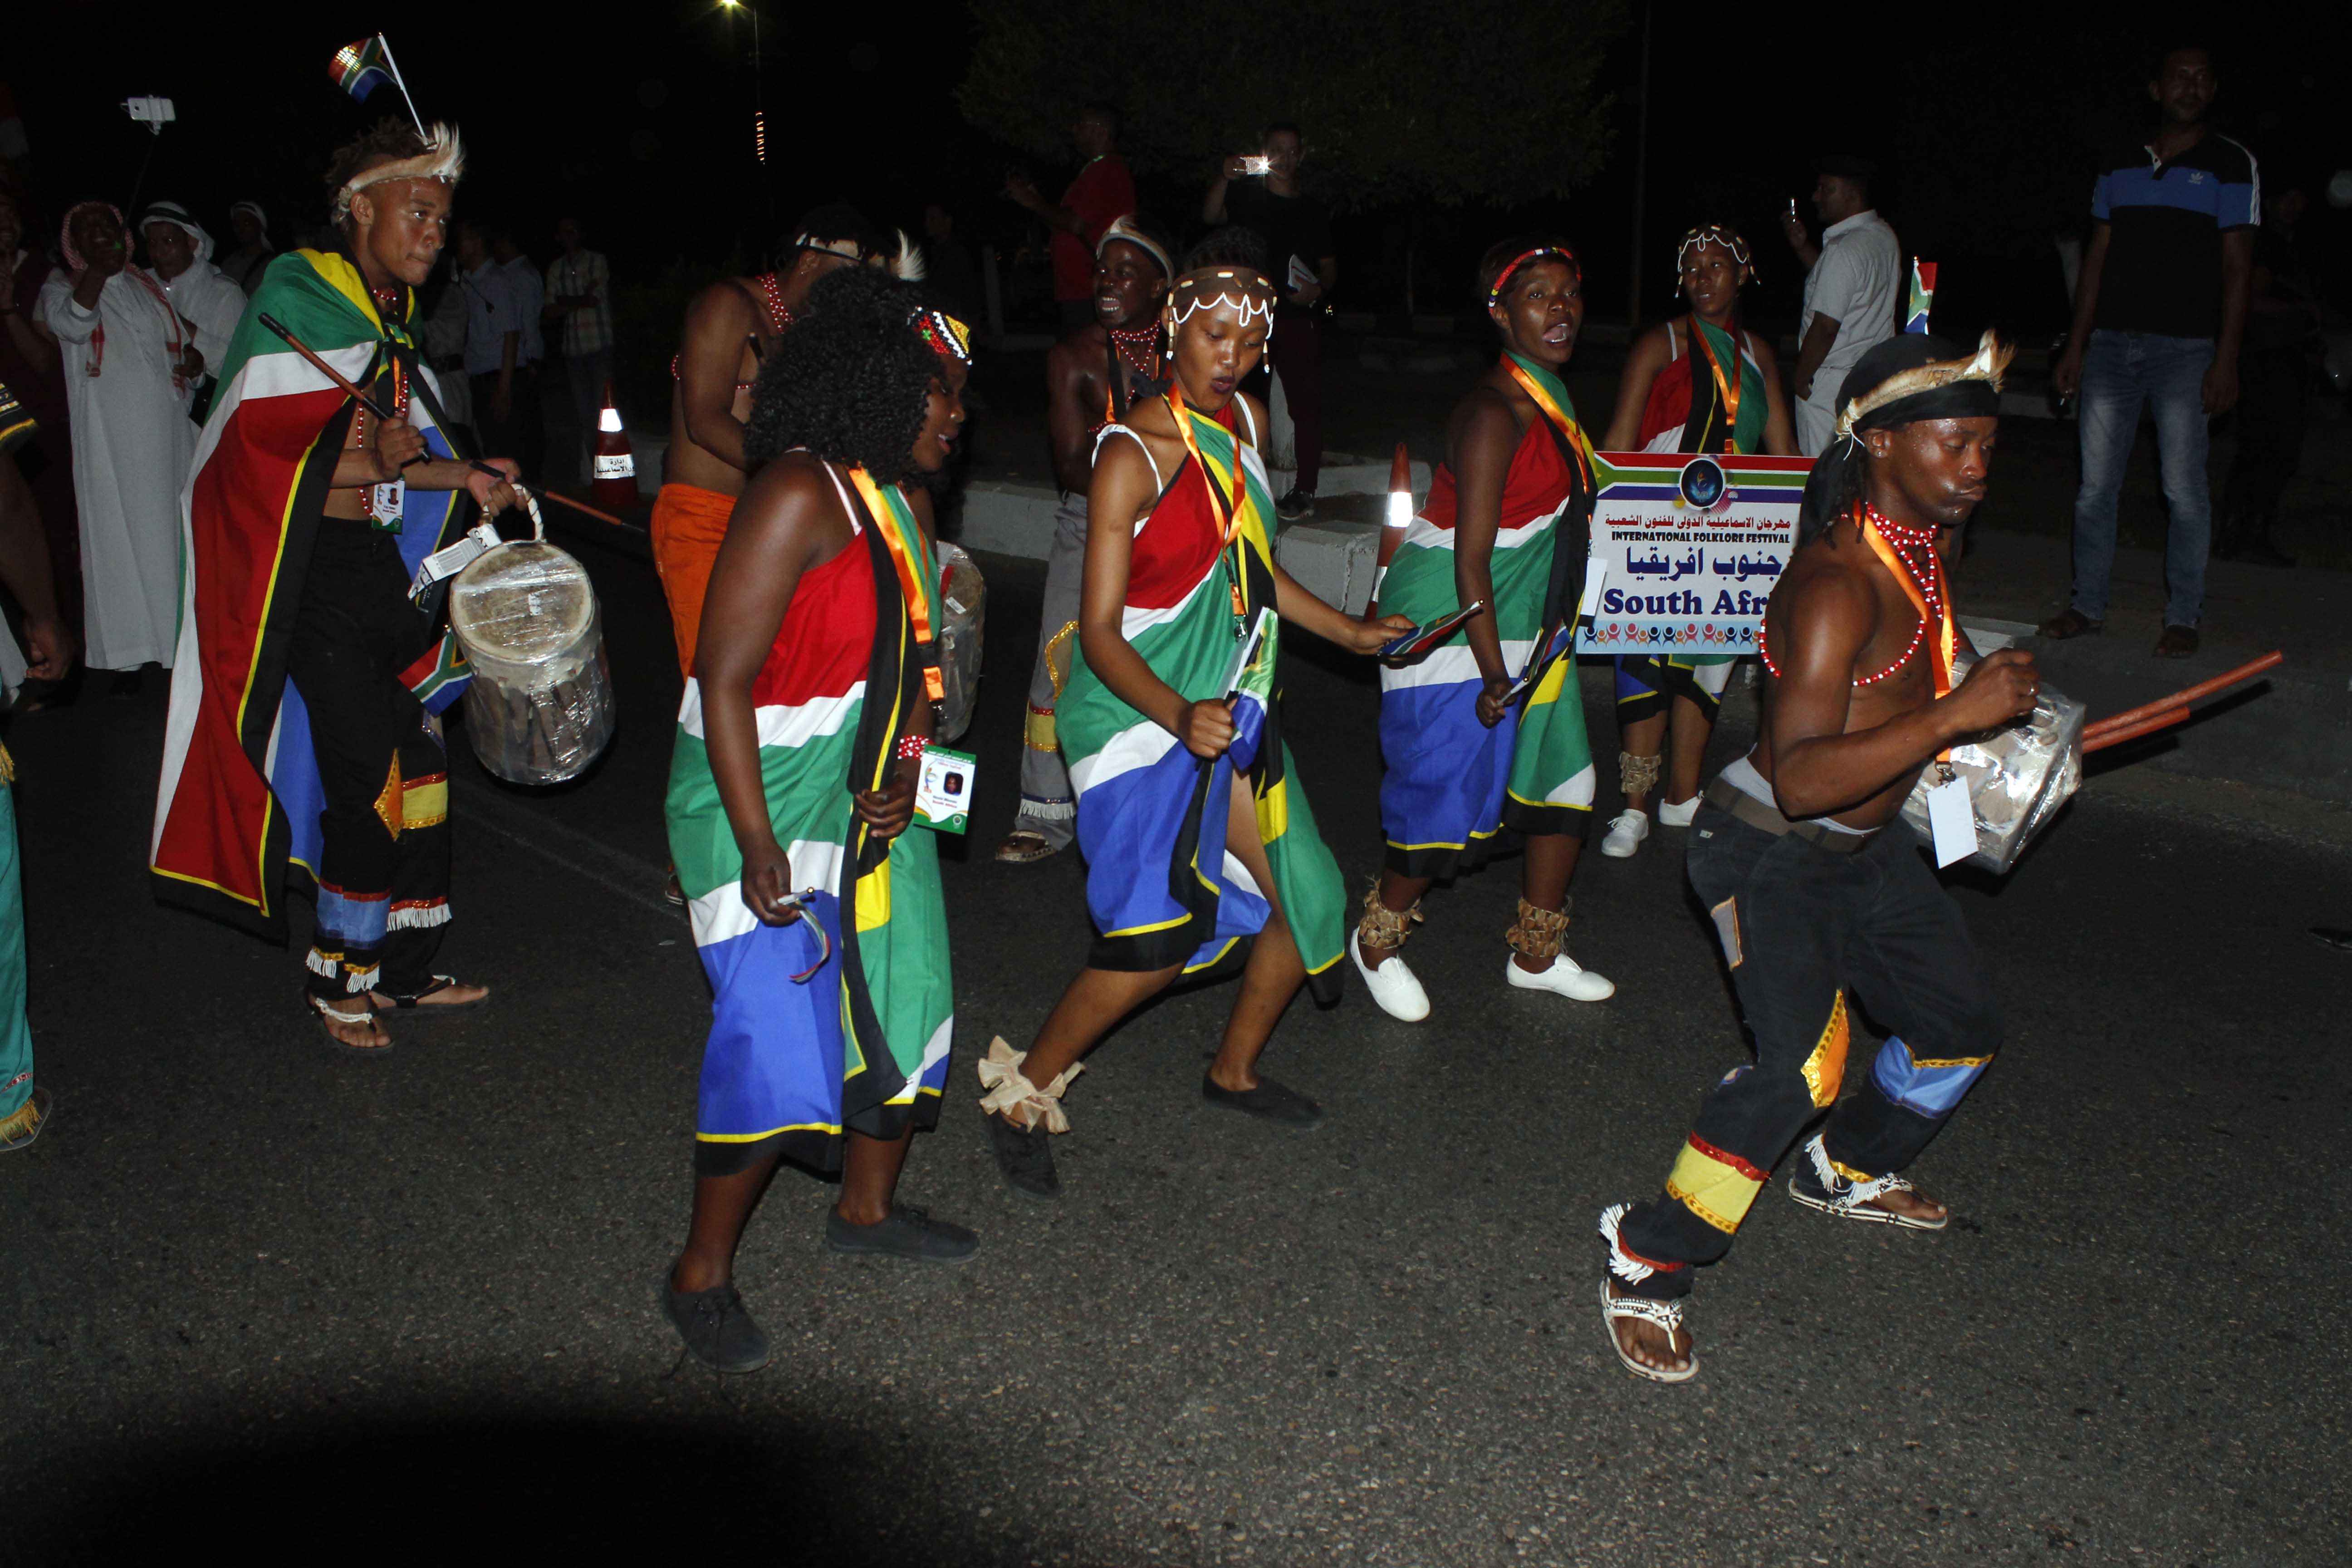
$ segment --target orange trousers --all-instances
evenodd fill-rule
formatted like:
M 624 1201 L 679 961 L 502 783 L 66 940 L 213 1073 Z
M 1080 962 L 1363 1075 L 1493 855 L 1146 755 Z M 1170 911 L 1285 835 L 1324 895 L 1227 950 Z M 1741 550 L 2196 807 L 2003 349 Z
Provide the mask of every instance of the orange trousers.
M 672 618 L 682 676 L 691 679 L 701 611 L 711 572 L 737 499 L 693 486 L 666 482 L 659 489 L 651 513 L 650 534 L 652 552 Z

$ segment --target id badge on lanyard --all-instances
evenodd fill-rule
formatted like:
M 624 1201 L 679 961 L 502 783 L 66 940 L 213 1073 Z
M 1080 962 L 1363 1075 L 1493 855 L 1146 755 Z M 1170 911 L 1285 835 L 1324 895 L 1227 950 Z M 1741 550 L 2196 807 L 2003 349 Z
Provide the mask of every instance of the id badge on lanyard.
M 404 507 L 405 479 L 396 479 L 392 481 L 374 484 L 370 489 L 370 520 L 373 527 L 384 531 L 398 532 L 401 529 Z

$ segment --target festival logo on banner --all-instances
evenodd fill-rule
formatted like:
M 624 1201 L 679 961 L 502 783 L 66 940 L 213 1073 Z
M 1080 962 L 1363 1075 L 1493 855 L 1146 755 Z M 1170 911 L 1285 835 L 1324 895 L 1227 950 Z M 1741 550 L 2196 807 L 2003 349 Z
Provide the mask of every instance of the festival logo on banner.
M 1748 654 L 1756 649 L 1765 604 L 1794 552 L 1798 509 L 1812 461 L 1807 458 L 1639 452 L 1596 454 L 1597 489 L 1580 653 Z

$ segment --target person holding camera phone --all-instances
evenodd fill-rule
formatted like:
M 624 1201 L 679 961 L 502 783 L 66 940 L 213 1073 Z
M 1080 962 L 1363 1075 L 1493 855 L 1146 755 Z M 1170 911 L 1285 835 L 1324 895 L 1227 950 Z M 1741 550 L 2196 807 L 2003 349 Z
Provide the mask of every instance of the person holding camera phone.
M 1294 430 L 1297 467 L 1293 487 L 1276 503 L 1279 518 L 1286 523 L 1313 516 L 1323 447 L 1319 331 L 1337 278 L 1337 263 L 1328 208 L 1302 190 L 1298 174 L 1304 155 L 1303 137 L 1297 123 L 1280 120 L 1265 128 L 1258 153 L 1226 158 L 1203 198 L 1202 220 L 1213 225 L 1231 224 L 1253 230 L 1265 242 L 1268 268 L 1279 292 L 1275 331 L 1268 343 L 1268 363 L 1280 382 Z

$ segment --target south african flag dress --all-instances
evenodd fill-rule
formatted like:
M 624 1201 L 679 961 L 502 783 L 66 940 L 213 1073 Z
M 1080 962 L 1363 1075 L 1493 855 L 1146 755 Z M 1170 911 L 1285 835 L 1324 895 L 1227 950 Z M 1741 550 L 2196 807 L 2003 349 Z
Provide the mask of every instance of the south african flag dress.
M 1268 898 L 1226 846 L 1229 792 L 1236 773 L 1247 780 L 1275 887 L 1318 1002 L 1337 1000 L 1345 895 L 1338 865 L 1321 839 L 1289 751 L 1280 739 L 1276 663 L 1280 638 L 1268 522 L 1275 513 L 1253 429 L 1242 439 L 1232 403 L 1213 419 L 1184 405 L 1179 393 L 1170 396 L 1189 455 L 1136 528 L 1121 624 L 1124 637 L 1159 677 L 1188 700 L 1219 700 L 1236 690 L 1234 744 L 1217 759 L 1195 758 L 1172 734 L 1115 695 L 1079 651 L 1057 708 L 1057 727 L 1077 798 L 1077 837 L 1088 868 L 1087 904 L 1097 932 L 1088 966 L 1129 972 L 1211 967 L 1266 924 Z M 1140 438 L 1113 424 L 1097 440 Z M 1235 667 L 1255 637 L 1255 651 L 1237 674 Z
M 1582 836 L 1596 786 L 1571 647 L 1593 499 L 1590 446 L 1559 378 L 1539 365 L 1508 354 L 1505 363 L 1538 405 L 1507 468 L 1491 565 L 1494 620 L 1507 668 L 1515 678 L 1533 672 L 1533 686 L 1492 730 L 1479 724 L 1475 707 L 1484 685 L 1465 629 L 1413 664 L 1381 669 L 1381 743 L 1387 770 L 1380 795 L 1388 868 L 1406 877 L 1444 879 L 1483 862 L 1498 830 Z M 1425 506 L 1412 522 L 1381 582 L 1378 610 L 1427 624 L 1458 608 L 1454 574 L 1456 479 L 1449 466 L 1439 466 Z
M 761 767 L 771 826 L 791 861 L 794 890 L 815 889 L 806 916 L 782 927 L 761 923 L 740 896 L 742 865 L 704 744 L 702 685 L 689 678 L 680 712 L 666 809 L 670 847 L 714 1000 L 698 1092 L 697 1171 L 728 1174 L 772 1151 L 822 1170 L 839 1167 L 845 1130 L 886 1139 L 937 1121 L 952 1028 L 952 993 L 942 891 L 932 833 L 913 826 L 887 843 L 874 837 L 854 813 L 851 795 L 887 782 L 898 742 L 925 693 L 923 641 L 917 630 L 939 598 L 933 552 L 902 492 L 851 469 L 832 473 L 856 534 L 835 557 L 803 574 L 752 689 Z

